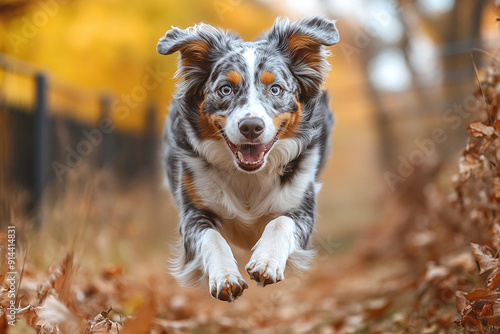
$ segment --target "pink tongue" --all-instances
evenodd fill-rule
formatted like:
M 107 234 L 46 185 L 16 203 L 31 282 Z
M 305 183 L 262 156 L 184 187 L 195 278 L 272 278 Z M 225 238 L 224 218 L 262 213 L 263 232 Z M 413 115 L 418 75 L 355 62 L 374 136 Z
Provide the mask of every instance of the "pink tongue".
M 239 151 L 241 152 L 243 156 L 243 160 L 247 161 L 248 162 L 255 162 L 259 161 L 259 156 L 260 158 L 261 153 L 265 151 L 265 145 L 261 144 L 257 145 L 242 145 L 239 147 Z

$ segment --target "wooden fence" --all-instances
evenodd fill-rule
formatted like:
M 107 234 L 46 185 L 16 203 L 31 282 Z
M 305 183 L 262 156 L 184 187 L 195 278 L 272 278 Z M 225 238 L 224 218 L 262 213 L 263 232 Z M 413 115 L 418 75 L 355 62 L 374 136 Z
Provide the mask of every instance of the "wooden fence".
M 141 133 L 135 133 L 118 128 L 113 123 L 111 105 L 113 96 L 107 93 L 91 91 L 78 86 L 62 82 L 48 72 L 43 72 L 34 65 L 0 54 L 0 129 L 4 133 L 0 133 L 0 171 L 5 182 L 27 189 L 31 195 L 27 206 L 29 211 L 36 209 L 42 198 L 44 191 L 49 183 L 64 182 L 67 174 L 83 163 L 90 164 L 93 170 L 100 168 L 111 168 L 118 179 L 124 182 L 135 180 L 140 177 L 150 178 L 155 176 L 159 165 L 157 156 L 159 139 L 156 123 L 156 111 L 152 103 L 144 112 L 145 125 Z M 99 117 L 92 122 L 84 122 L 73 117 L 73 109 L 80 108 L 82 104 L 88 104 Z M 73 101 L 64 105 L 54 102 L 50 97 L 56 91 Z

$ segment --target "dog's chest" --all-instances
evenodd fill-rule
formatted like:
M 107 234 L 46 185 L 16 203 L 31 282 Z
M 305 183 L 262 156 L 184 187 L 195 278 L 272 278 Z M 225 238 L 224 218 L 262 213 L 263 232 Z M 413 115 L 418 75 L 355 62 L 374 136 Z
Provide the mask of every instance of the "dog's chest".
M 197 174 L 195 180 L 196 187 L 205 206 L 216 214 L 223 220 L 237 220 L 243 223 L 249 224 L 258 222 L 262 217 L 282 215 L 300 206 L 306 188 L 297 182 L 291 182 L 286 184 L 282 184 L 278 173 L 242 174 L 244 173 L 222 173 L 215 171 L 206 172 Z

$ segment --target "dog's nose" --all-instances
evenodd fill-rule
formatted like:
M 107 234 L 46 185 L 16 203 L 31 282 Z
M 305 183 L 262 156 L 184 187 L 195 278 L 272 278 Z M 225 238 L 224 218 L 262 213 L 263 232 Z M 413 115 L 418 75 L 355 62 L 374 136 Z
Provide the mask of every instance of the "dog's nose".
M 239 129 L 242 135 L 246 138 L 250 140 L 256 139 L 258 137 L 263 133 L 265 125 L 264 124 L 263 120 L 257 117 L 247 117 L 242 119 L 239 123 Z

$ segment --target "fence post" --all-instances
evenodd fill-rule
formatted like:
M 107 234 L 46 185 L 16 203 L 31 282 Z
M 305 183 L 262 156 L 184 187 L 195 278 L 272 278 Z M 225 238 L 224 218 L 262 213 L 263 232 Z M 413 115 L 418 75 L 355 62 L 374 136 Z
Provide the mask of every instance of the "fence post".
M 145 163 L 141 167 L 142 171 L 148 178 L 154 182 L 156 182 L 158 158 L 159 139 L 157 135 L 156 125 L 156 106 L 152 103 L 146 108 L 145 118 L 145 122 L 142 137 L 142 158 Z
M 47 77 L 42 73 L 37 73 L 35 76 L 36 89 L 35 104 L 34 130 L 35 128 L 34 141 L 34 194 L 33 201 L 36 218 L 36 225 L 39 226 L 41 222 L 40 211 L 40 207 L 43 191 L 48 181 L 48 175 L 51 155 L 50 148 L 50 128 L 47 108 L 48 104 L 47 95 L 48 95 L 47 84 Z
M 102 141 L 99 150 L 97 158 L 97 167 L 101 168 L 107 165 L 111 162 L 113 158 L 113 154 L 112 150 L 113 146 L 113 135 L 104 133 Z M 101 94 L 99 102 L 101 117 L 100 115 L 100 120 L 110 119 L 111 115 L 111 97 L 107 94 Z

